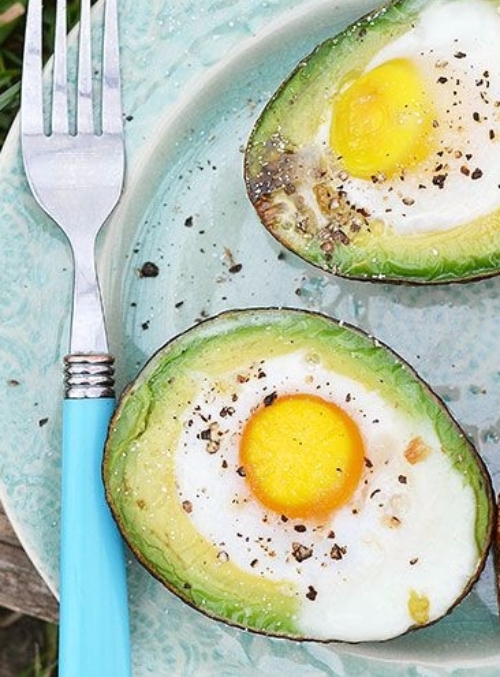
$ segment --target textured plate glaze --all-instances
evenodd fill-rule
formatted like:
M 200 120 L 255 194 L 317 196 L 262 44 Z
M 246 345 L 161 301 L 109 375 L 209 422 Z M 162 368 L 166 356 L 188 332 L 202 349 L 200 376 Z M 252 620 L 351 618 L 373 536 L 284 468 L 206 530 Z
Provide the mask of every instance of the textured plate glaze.
M 376 0 L 346 0 L 326 3 L 303 0 L 265 0 L 251 4 L 244 0 L 152 1 L 123 0 L 120 4 L 128 165 L 125 197 L 100 238 L 99 259 L 113 350 L 117 358 L 119 385 L 125 385 L 160 344 L 206 315 L 234 307 L 285 305 L 321 310 L 375 334 L 409 361 L 442 397 L 476 443 L 490 469 L 497 491 L 500 484 L 500 279 L 429 289 L 345 281 L 326 276 L 284 251 L 264 232 L 246 198 L 242 175 L 242 150 L 259 111 L 291 68 L 320 41 L 377 4 Z M 61 363 L 67 344 L 71 278 L 69 252 L 61 232 L 39 211 L 27 188 L 21 165 L 16 124 L 0 158 L 0 203 L 2 243 L 0 250 L 0 496 L 25 546 L 50 586 L 57 591 L 58 559 Z M 131 558 L 129 572 L 135 675 L 346 675 L 497 675 L 500 668 L 500 634 L 491 561 L 475 589 L 449 617 L 432 627 L 387 643 L 352 646 L 297 643 L 252 635 L 207 619 L 169 594 Z M 147 261 L 158 265 L 157 277 L 144 277 L 139 272 Z

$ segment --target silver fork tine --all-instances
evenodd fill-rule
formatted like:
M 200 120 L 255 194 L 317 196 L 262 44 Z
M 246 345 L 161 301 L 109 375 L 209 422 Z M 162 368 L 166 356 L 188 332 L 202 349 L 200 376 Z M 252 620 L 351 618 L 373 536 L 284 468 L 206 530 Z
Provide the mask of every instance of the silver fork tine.
M 78 74 L 77 95 L 77 127 L 78 133 L 93 133 L 94 129 L 93 114 L 92 75 L 91 34 L 90 21 L 90 0 L 81 0 L 80 21 Z
M 26 23 L 26 38 L 24 47 L 23 66 L 23 84 L 21 94 L 21 125 L 24 134 L 42 134 L 44 129 L 43 114 L 42 61 L 42 0 L 31 0 L 28 4 Z
M 61 134 L 66 134 L 68 131 L 68 95 L 67 72 L 67 52 L 66 35 L 67 29 L 66 6 L 66 0 L 57 0 L 56 9 L 56 23 L 55 34 L 54 57 L 53 89 L 52 98 L 52 133 Z
M 119 55 L 117 0 L 107 0 L 105 7 L 105 30 L 103 48 L 102 106 L 102 131 L 106 133 L 121 133 L 123 126 L 121 111 Z

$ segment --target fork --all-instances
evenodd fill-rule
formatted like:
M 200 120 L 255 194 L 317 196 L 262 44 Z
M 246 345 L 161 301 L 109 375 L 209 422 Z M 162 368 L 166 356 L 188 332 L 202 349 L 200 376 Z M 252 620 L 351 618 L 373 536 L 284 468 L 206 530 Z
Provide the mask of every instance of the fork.
M 21 143 L 26 177 L 36 201 L 64 231 L 71 247 L 74 266 L 74 282 L 69 354 L 64 359 L 64 384 L 61 485 L 59 672 L 60 677 L 125 677 L 130 675 L 130 645 L 125 561 L 123 544 L 106 502 L 101 476 L 102 454 L 108 427 L 115 405 L 113 358 L 108 351 L 105 323 L 96 269 L 94 251 L 97 234 L 118 201 L 122 191 L 125 164 L 120 84 L 117 7 L 116 0 L 105 1 L 100 96 L 95 95 L 92 71 L 90 0 L 81 0 L 76 91 L 71 99 L 68 76 L 66 0 L 57 0 L 55 37 L 51 97 L 46 97 L 42 69 L 42 0 L 29 0 L 27 14 L 21 100 Z M 76 123 L 69 111 L 73 98 L 76 102 Z

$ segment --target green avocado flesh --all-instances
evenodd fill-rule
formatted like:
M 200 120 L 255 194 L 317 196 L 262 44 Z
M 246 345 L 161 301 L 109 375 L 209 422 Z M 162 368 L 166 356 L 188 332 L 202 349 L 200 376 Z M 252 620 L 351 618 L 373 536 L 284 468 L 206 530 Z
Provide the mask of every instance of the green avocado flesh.
M 301 61 L 263 109 L 246 144 L 245 175 L 248 195 L 263 225 L 281 243 L 302 258 L 321 269 L 348 278 L 429 284 L 471 280 L 498 274 L 500 267 L 500 203 L 498 199 L 500 162 L 498 116 L 495 110 L 500 98 L 500 74 L 497 56 L 490 54 L 491 67 L 484 69 L 485 53 L 475 56 L 469 38 L 489 31 L 485 43 L 497 44 L 500 40 L 500 21 L 494 0 L 394 0 L 323 43 Z M 346 166 L 345 154 L 330 133 L 333 117 L 343 93 L 364 74 L 393 59 L 403 59 L 419 71 L 429 110 L 428 153 L 419 161 L 411 162 L 417 151 L 400 161 L 393 176 L 374 165 L 366 177 L 352 176 Z M 395 135 L 386 131 L 370 140 L 368 152 L 379 143 L 383 151 Z M 366 113 L 356 128 L 375 126 L 374 113 Z M 439 45 L 433 46 L 434 25 L 440 25 Z M 353 103 L 345 117 L 360 118 Z M 355 124 L 342 118 L 337 124 L 341 130 Z M 414 93 L 410 91 L 401 106 L 411 105 Z M 390 91 L 400 85 L 389 80 L 386 84 Z
M 433 622 L 447 613 L 468 592 L 482 570 L 492 536 L 493 514 L 492 486 L 482 461 L 444 406 L 410 368 L 385 346 L 358 330 L 320 314 L 290 309 L 251 309 L 224 313 L 201 323 L 167 343 L 149 362 L 120 400 L 109 433 L 102 467 L 107 499 L 124 538 L 143 566 L 180 598 L 210 617 L 256 632 L 297 639 L 359 641 L 386 639 Z M 244 425 L 253 412 L 272 406 L 283 395 L 304 391 L 335 402 L 352 416 L 364 439 L 363 475 L 349 502 L 327 514 L 292 519 L 263 505 L 249 489 L 238 451 Z M 455 578 L 449 593 L 440 599 L 443 583 Z M 401 599 L 401 611 L 394 615 L 396 600 Z M 436 578 L 436 591 L 427 581 Z

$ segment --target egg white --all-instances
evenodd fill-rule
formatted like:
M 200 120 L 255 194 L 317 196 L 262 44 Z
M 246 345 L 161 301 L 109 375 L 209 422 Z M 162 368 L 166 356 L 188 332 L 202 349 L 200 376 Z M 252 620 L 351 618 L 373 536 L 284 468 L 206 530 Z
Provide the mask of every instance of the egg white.
M 383 47 L 367 65 L 364 72 L 368 72 L 383 63 L 398 58 L 409 59 L 419 68 L 436 112 L 436 145 L 428 159 L 404 173 L 377 183 L 352 177 L 342 180 L 342 187 L 351 203 L 368 211 L 372 219 L 378 219 L 387 224 L 398 234 L 424 233 L 430 231 L 445 231 L 488 214 L 500 208 L 500 64 L 500 15 L 494 6 L 481 0 L 440 1 L 432 3 L 419 14 L 408 31 Z M 442 187 L 432 184 L 432 177 L 440 163 L 446 167 L 441 173 L 446 176 Z M 319 144 L 328 145 L 326 124 L 319 132 Z M 462 171 L 465 166 L 469 174 Z
M 352 379 L 329 372 L 314 353 L 303 352 L 271 358 L 225 376 L 215 383 L 202 377 L 198 394 L 184 413 L 183 427 L 175 459 L 175 473 L 179 502 L 190 502 L 189 518 L 196 529 L 217 551 L 222 567 L 227 560 L 253 576 L 294 583 L 301 606 L 296 623 L 304 635 L 327 639 L 334 636 L 347 642 L 396 636 L 415 623 L 408 611 L 408 599 L 412 590 L 429 598 L 432 619 L 444 614 L 464 590 L 477 557 L 474 535 L 475 507 L 473 492 L 453 470 L 449 457 L 442 452 L 431 422 L 423 422 L 383 400 L 381 396 Z M 267 396 L 275 392 L 279 395 L 290 393 L 313 393 L 342 406 L 357 423 L 364 441 L 367 460 L 362 479 L 349 503 L 324 520 L 287 520 L 264 507 L 250 492 L 238 460 L 238 442 L 246 421 Z M 433 451 L 424 460 L 412 466 L 403 455 L 410 441 L 418 437 Z M 297 543 L 313 552 L 301 562 L 293 553 Z

